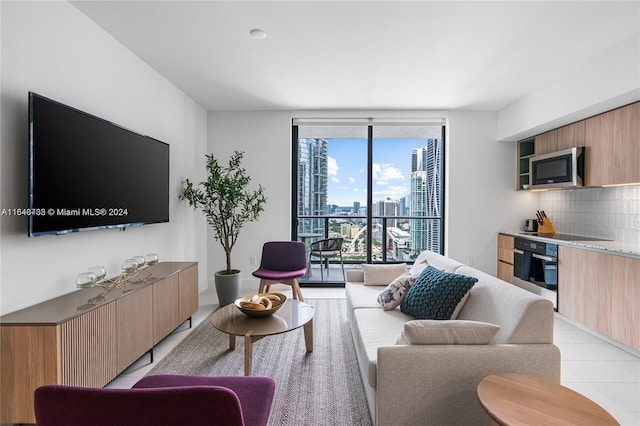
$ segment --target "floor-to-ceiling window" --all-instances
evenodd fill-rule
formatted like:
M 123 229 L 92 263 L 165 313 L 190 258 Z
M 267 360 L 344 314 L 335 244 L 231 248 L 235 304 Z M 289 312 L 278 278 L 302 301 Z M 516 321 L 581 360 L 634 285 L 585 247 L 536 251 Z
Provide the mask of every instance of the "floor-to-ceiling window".
M 439 121 L 427 123 L 392 123 L 350 120 L 343 122 L 327 122 L 300 119 L 293 122 L 293 161 L 292 238 L 304 241 L 307 245 L 316 240 L 329 237 L 344 238 L 343 257 L 345 264 L 404 261 L 411 262 L 424 248 L 442 253 L 444 229 L 444 124 Z

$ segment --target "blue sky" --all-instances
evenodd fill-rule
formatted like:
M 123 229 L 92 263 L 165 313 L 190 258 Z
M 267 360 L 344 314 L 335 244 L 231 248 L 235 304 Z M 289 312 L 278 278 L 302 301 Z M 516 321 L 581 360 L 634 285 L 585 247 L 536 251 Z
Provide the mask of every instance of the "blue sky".
M 341 206 L 352 206 L 354 201 L 359 201 L 362 207 L 366 205 L 366 183 L 367 143 L 366 139 L 329 139 L 328 146 L 328 204 L 335 204 Z M 410 186 L 411 155 L 412 149 L 424 146 L 424 140 L 412 139 L 376 139 L 374 143 L 373 169 L 374 173 L 374 202 L 388 198 L 395 200 L 409 194 Z

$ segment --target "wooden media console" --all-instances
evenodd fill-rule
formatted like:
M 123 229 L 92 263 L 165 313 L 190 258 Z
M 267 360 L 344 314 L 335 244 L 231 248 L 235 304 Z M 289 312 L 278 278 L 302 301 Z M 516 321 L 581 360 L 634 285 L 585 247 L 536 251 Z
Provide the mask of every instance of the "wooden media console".
M 161 262 L 146 269 L 153 274 L 142 284 L 127 284 L 126 293 L 116 288 L 106 294 L 103 300 L 87 308 L 87 300 L 101 293 L 98 288 L 82 289 L 0 317 L 1 356 L 0 361 L 0 423 L 35 423 L 33 395 L 36 388 L 46 384 L 103 387 L 144 354 L 151 351 L 155 345 L 193 315 L 198 310 L 198 267 L 196 262 Z

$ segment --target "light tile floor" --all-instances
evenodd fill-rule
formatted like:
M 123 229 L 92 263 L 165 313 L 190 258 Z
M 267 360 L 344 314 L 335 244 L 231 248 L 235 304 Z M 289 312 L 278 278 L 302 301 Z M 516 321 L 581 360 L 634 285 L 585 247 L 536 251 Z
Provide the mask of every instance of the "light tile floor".
M 562 384 L 590 398 L 608 411 L 624 426 L 640 426 L 640 353 L 614 344 L 601 336 L 597 336 L 587 331 L 578 325 L 560 315 L 556 315 L 554 326 L 554 342 L 560 349 L 562 356 L 562 369 L 561 380 Z M 149 356 L 145 355 L 110 383 L 107 387 L 120 388 L 129 388 L 156 364 L 149 364 Z M 154 351 L 155 362 L 161 359 L 191 331 L 187 323 L 183 325 L 157 345 Z M 215 309 L 217 301 L 214 292 L 207 291 L 200 295 L 200 308 L 193 317 L 193 326 L 197 325 Z M 302 288 L 305 298 L 344 298 L 344 288 Z

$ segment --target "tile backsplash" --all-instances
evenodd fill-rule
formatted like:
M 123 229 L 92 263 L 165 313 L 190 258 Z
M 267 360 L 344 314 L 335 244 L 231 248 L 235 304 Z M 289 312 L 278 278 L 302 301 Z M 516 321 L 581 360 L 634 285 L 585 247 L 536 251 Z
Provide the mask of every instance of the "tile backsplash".
M 582 235 L 640 244 L 640 186 L 625 186 L 623 187 L 593 188 L 585 188 L 569 190 L 551 191 L 540 193 L 540 209 L 545 211 L 553 223 L 557 233 Z

